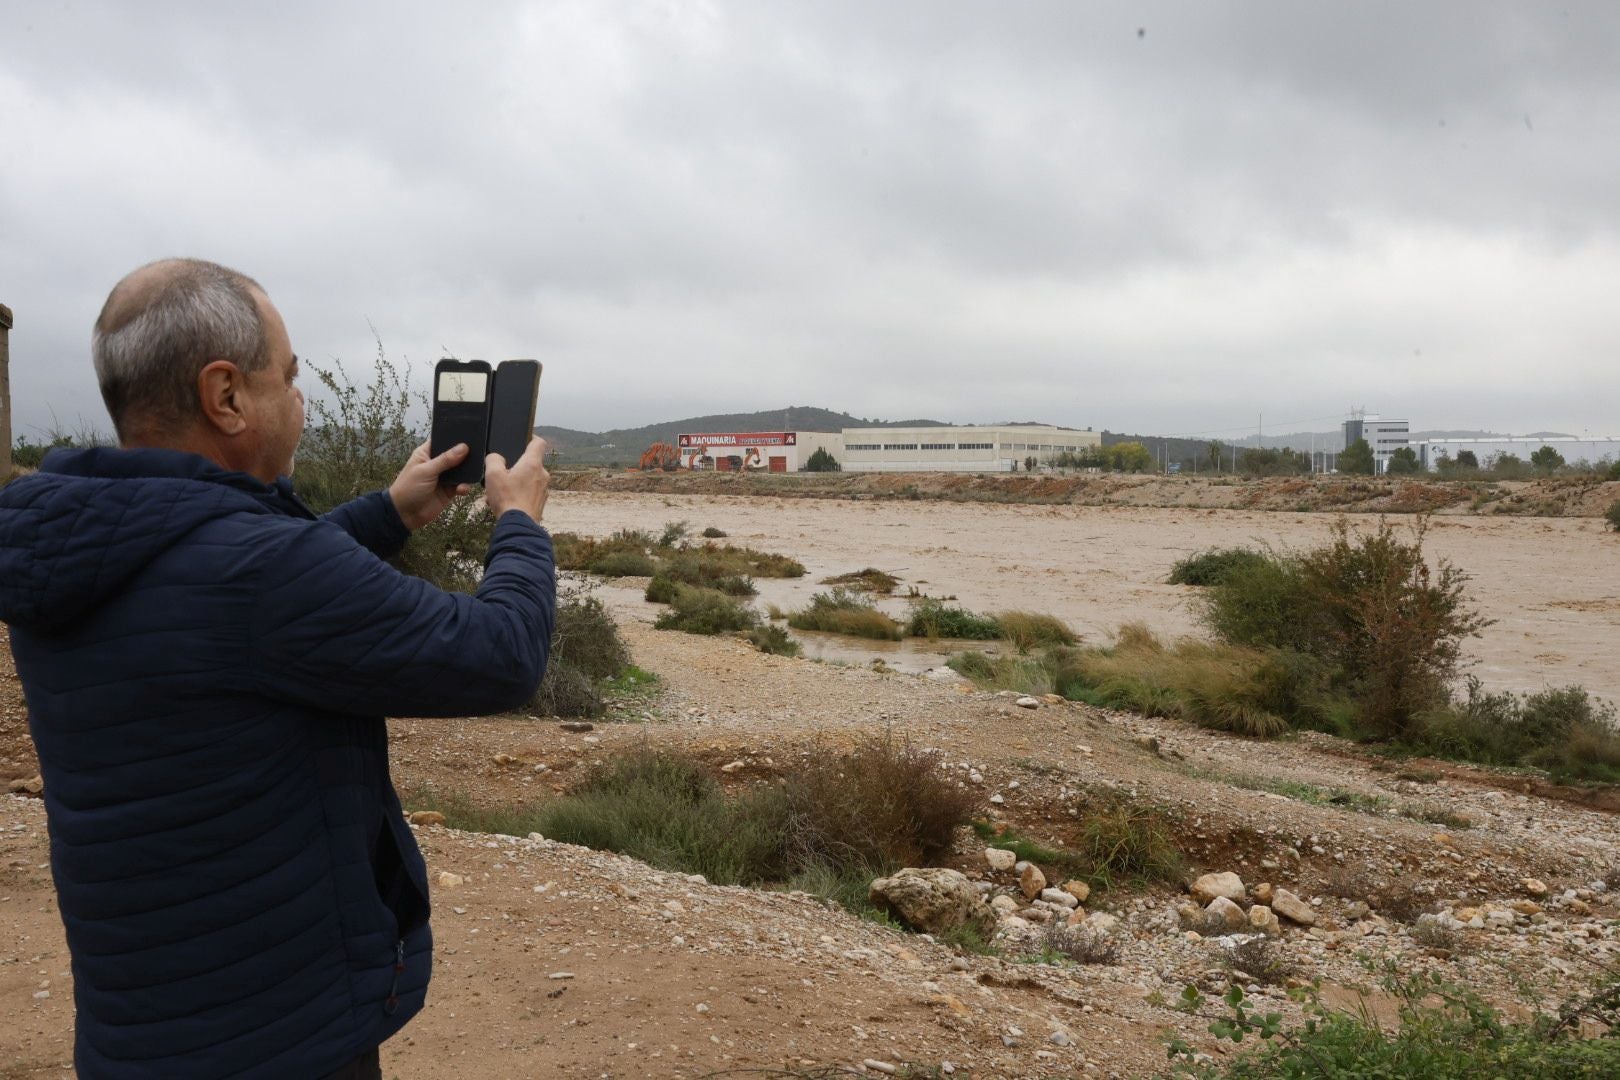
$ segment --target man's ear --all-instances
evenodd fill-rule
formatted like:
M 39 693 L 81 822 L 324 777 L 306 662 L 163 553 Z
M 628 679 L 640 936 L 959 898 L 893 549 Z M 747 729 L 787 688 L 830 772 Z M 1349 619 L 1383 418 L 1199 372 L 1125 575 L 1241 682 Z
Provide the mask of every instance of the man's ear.
M 207 423 L 224 435 L 235 436 L 245 430 L 248 422 L 244 411 L 245 375 L 232 361 L 218 360 L 208 363 L 199 373 L 197 383 L 201 413 Z

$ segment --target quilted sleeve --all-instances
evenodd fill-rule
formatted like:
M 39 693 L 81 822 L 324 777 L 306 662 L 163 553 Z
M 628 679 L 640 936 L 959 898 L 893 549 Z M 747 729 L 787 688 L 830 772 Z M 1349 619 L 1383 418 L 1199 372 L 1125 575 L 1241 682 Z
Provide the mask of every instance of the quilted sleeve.
M 343 504 L 323 515 L 322 519 L 336 525 L 379 558 L 390 558 L 402 549 L 410 534 L 386 491 L 378 491 L 367 494 Z
M 251 671 L 263 694 L 317 709 L 359 715 L 420 716 L 482 715 L 518 708 L 533 694 L 544 671 L 554 626 L 555 574 L 550 536 L 528 516 L 514 510 L 502 516 L 492 533 L 483 581 L 473 596 L 447 593 L 390 567 L 329 522 L 297 527 L 280 550 L 264 560 L 252 620 Z

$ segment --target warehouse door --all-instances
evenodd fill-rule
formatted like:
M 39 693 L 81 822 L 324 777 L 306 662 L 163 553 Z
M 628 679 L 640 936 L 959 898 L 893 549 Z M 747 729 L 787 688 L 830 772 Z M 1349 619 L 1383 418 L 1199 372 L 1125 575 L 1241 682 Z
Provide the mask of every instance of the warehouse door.
M 769 472 L 776 473 L 785 473 L 787 470 L 787 460 L 785 456 L 771 456 L 769 459 Z

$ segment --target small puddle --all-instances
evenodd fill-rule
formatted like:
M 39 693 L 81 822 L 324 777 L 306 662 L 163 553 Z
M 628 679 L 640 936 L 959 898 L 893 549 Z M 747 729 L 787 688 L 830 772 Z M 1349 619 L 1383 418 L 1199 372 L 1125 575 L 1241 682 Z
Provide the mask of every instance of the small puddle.
M 947 657 L 970 649 L 996 656 L 999 650 L 994 643 L 975 641 L 956 641 L 909 638 L 898 642 L 874 640 L 814 631 L 789 630 L 790 636 L 800 643 L 806 658 L 829 663 L 842 663 L 865 667 L 879 659 L 891 669 L 908 674 L 918 674 L 944 665 Z

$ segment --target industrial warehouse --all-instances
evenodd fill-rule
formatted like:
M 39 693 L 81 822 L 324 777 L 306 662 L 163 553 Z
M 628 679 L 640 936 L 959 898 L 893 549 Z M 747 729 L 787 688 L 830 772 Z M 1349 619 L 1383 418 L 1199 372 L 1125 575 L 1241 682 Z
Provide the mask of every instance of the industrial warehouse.
M 678 436 L 679 467 L 728 471 L 800 472 L 817 450 L 826 450 L 846 472 L 1007 472 L 1020 470 L 1030 458 L 1044 464 L 1064 453 L 1076 453 L 1101 446 L 1101 433 L 1050 426 L 1013 424 L 998 426 L 944 426 L 847 428 L 840 432 L 729 432 L 683 433 Z

